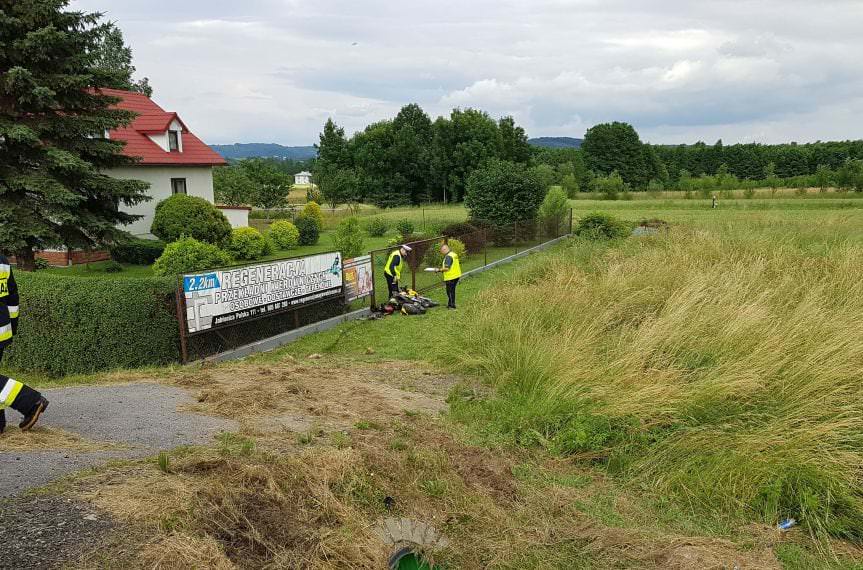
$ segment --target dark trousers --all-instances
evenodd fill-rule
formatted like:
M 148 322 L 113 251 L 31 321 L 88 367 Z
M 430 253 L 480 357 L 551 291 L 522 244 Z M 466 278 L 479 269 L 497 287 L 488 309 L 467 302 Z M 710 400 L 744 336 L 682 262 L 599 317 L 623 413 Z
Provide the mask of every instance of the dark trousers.
M 388 288 L 388 292 L 391 298 L 396 296 L 399 292 L 399 288 L 394 276 L 389 275 L 385 273 L 385 277 L 387 282 Z
M 448 307 L 456 308 L 456 288 L 460 278 L 456 278 L 445 282 L 447 294 L 448 302 Z
M 41 397 L 40 393 L 25 384 L 10 407 L 25 416 L 29 415 L 34 409 Z M 0 409 L 0 427 L 5 428 L 6 423 L 5 410 Z M 0 360 L 1 362 L 4 349 L 0 348 Z

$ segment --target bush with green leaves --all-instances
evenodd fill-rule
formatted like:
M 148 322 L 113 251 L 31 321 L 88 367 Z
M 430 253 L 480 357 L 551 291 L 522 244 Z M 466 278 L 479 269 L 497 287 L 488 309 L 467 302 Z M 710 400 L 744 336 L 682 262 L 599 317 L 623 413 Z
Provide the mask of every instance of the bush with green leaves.
M 415 230 L 415 225 L 411 220 L 407 219 L 401 219 L 396 222 L 395 227 L 398 232 L 400 236 L 407 236 L 412 234 Z
M 425 254 L 424 259 L 425 266 L 438 268 L 442 266 L 444 256 L 441 252 L 440 249 L 444 242 L 443 240 L 432 245 Z M 458 239 L 450 238 L 447 242 L 451 250 L 463 261 L 467 255 L 466 245 Z
M 356 217 L 350 217 L 340 222 L 332 238 L 335 248 L 342 253 L 344 258 L 351 258 L 359 256 L 365 253 L 364 244 L 364 233 L 359 221 Z
M 365 229 L 369 236 L 374 237 L 381 237 L 385 235 L 389 228 L 389 225 L 386 219 L 382 217 L 377 216 L 369 219 L 365 222 Z
M 561 186 L 552 186 L 546 195 L 539 209 L 538 215 L 544 235 L 544 237 L 558 237 L 564 232 L 563 227 L 566 220 L 567 222 L 570 212 L 570 207 L 566 193 Z
M 320 228 L 317 222 L 314 218 L 302 213 L 296 217 L 294 223 L 299 233 L 299 244 L 304 246 L 317 244 L 320 236 Z
M 306 196 L 307 200 L 310 204 L 313 202 L 317 204 L 323 203 L 323 197 L 322 192 L 317 185 L 312 185 L 307 189 Z
M 624 238 L 630 235 L 631 229 L 629 224 L 610 215 L 602 213 L 590 213 L 580 219 L 574 230 L 574 234 L 580 237 L 593 240 L 607 240 Z
M 256 260 L 266 255 L 272 254 L 272 243 L 256 229 L 251 227 L 235 228 L 225 249 L 235 260 Z
M 109 249 L 111 257 L 115 262 L 137 265 L 151 265 L 161 256 L 164 251 L 166 245 L 163 241 L 135 238 L 132 238 L 112 245 Z
M 229 254 L 213 244 L 203 242 L 191 237 L 185 237 L 167 245 L 164 252 L 153 265 L 153 272 L 160 276 L 175 276 L 181 274 L 210 269 L 230 264 L 233 260 Z
M 123 368 L 164 365 L 179 360 L 178 326 L 174 315 L 177 284 L 175 279 L 162 277 L 101 279 L 97 281 L 45 272 L 21 272 L 15 275 L 22 292 L 22 309 L 18 335 L 6 354 L 4 364 L 16 370 L 33 372 L 53 377 L 75 374 L 86 374 Z
M 623 179 L 616 170 L 607 176 L 598 176 L 593 179 L 591 183 L 591 190 L 598 193 L 606 200 L 617 200 L 620 194 L 628 191 L 629 185 L 625 183 Z
M 285 220 L 280 220 L 271 224 L 268 231 L 268 237 L 275 247 L 281 250 L 293 249 L 299 245 L 299 240 L 300 236 L 298 228 L 292 222 Z
M 484 167 L 474 171 L 467 180 L 465 203 L 470 212 L 471 218 L 487 220 L 497 226 L 504 226 L 515 222 L 534 219 L 545 194 L 546 189 L 536 175 L 522 164 L 503 161 L 493 161 Z
M 324 217 L 320 205 L 313 201 L 307 203 L 300 214 L 304 215 L 314 220 L 317 225 L 319 231 L 324 229 Z
M 487 240 L 487 233 L 484 229 L 467 222 L 460 222 L 447 225 L 441 230 L 440 235 L 452 238 L 456 238 L 464 244 L 468 253 L 473 254 L 482 252 L 485 248 Z
M 167 243 L 177 241 L 180 237 L 185 236 L 207 243 L 219 245 L 225 243 L 231 234 L 231 225 L 223 213 L 210 203 L 202 198 L 180 194 L 176 194 L 162 201 L 156 206 L 154 220 L 151 227 L 151 233 Z

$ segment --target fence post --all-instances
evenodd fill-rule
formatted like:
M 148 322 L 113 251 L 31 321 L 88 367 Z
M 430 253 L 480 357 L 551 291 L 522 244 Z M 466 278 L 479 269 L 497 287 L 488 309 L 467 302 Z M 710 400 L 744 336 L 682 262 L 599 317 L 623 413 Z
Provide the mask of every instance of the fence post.
M 488 265 L 487 253 L 488 247 L 488 242 L 487 227 L 482 230 L 483 234 L 483 243 L 484 247 L 483 251 L 484 257 L 484 263 L 483 267 Z
M 376 306 L 376 283 L 375 254 L 375 250 L 370 252 L 372 267 L 372 289 L 370 297 L 370 307 L 373 311 Z
M 569 230 L 568 234 L 571 235 L 573 232 L 573 209 L 571 206 L 569 214 Z
M 518 222 L 514 222 L 513 225 L 513 233 L 512 235 L 513 239 L 513 243 L 515 250 L 515 254 L 518 254 Z

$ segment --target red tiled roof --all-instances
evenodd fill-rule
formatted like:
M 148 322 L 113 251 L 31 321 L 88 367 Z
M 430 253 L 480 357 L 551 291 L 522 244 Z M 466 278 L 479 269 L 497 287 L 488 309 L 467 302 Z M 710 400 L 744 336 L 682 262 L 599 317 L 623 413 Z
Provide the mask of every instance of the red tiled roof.
M 128 156 L 140 158 L 140 165 L 226 165 L 225 159 L 196 137 L 179 118 L 176 113 L 165 111 L 149 98 L 140 93 L 105 88 L 99 90 L 102 94 L 122 99 L 116 106 L 120 109 L 132 111 L 138 114 L 130 126 L 110 131 L 109 137 L 113 140 L 121 140 L 126 142 L 123 153 Z M 182 152 L 166 152 L 146 135 L 166 132 L 174 118 L 182 125 Z

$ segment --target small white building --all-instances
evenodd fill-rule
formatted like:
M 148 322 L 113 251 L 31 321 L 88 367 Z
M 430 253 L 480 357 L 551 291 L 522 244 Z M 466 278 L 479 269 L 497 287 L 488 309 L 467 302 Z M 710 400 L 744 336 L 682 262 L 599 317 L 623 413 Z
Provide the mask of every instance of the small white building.
M 305 171 L 295 174 L 295 185 L 310 185 L 312 182 L 312 175 L 309 171 Z
M 151 200 L 126 208 L 129 213 L 142 216 L 139 220 L 122 228 L 139 237 L 152 237 L 150 232 L 156 205 L 166 198 L 179 193 L 203 198 L 214 204 L 213 167 L 227 164 L 225 159 L 194 135 L 176 113 L 165 111 L 149 98 L 141 93 L 110 89 L 100 89 L 103 94 L 122 99 L 116 107 L 139 114 L 128 127 L 109 131 L 108 138 L 127 142 L 122 153 L 140 159 L 136 165 L 113 169 L 106 173 L 118 178 L 143 180 L 150 183 L 149 193 Z M 248 226 L 248 208 L 222 208 L 234 228 Z

